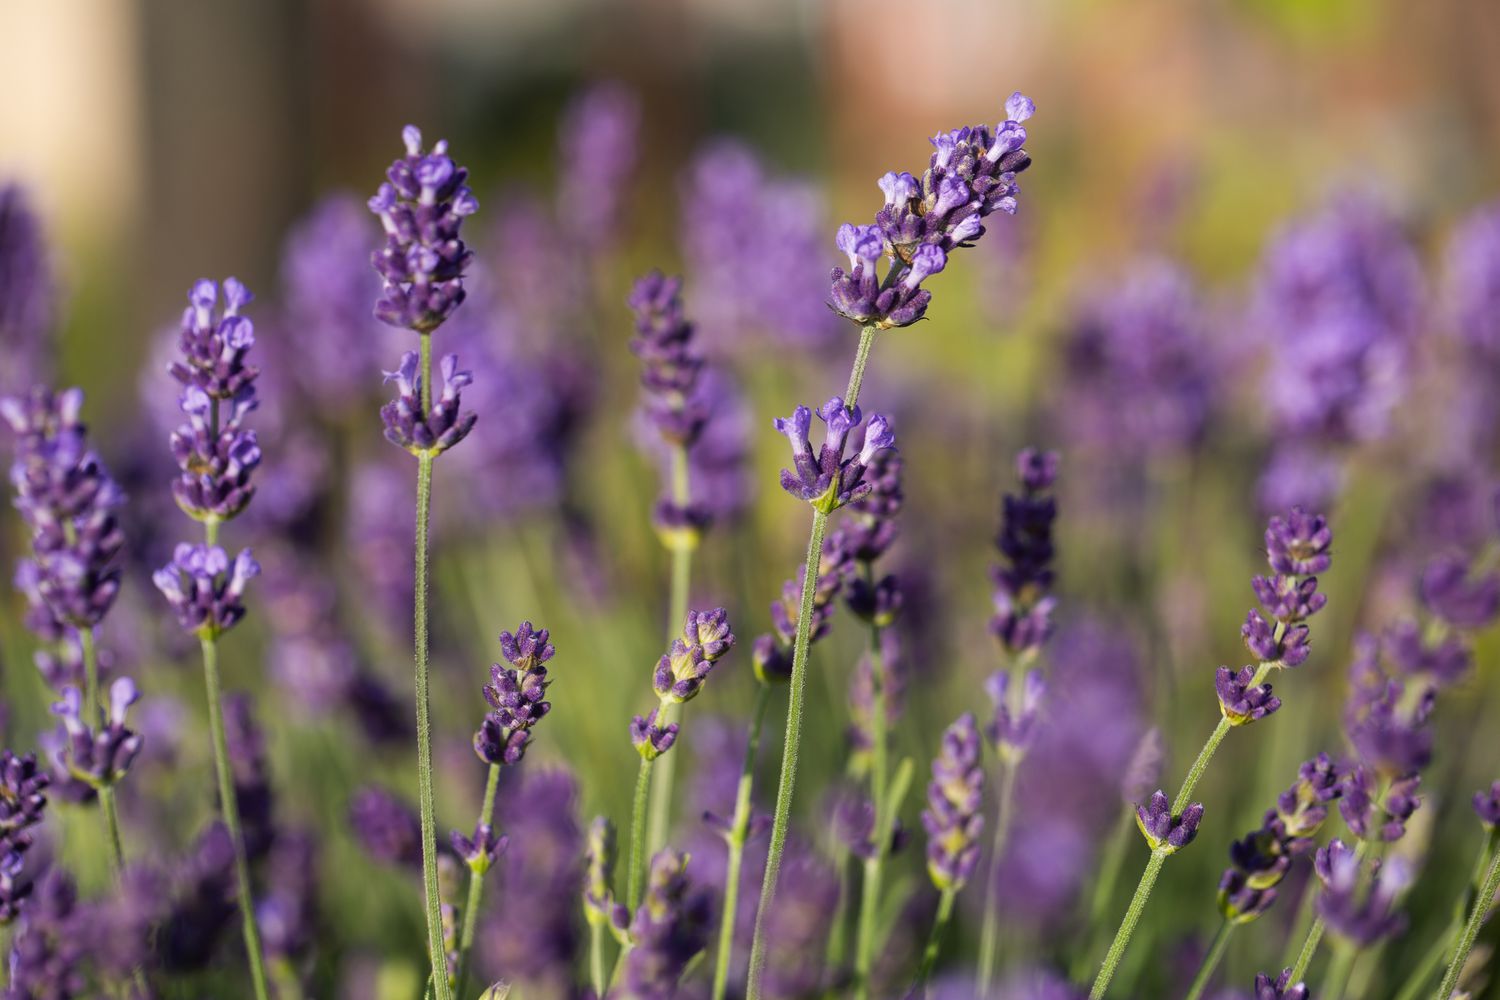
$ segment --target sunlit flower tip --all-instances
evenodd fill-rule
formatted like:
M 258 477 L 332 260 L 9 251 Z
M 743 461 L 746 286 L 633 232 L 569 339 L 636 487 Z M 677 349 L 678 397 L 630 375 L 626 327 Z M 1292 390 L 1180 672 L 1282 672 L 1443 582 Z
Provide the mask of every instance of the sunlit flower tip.
M 1256 668 L 1249 666 L 1242 667 L 1237 673 L 1222 665 L 1216 672 L 1215 686 L 1223 717 L 1233 725 L 1241 725 L 1256 721 L 1273 713 L 1282 705 L 1280 699 L 1272 694 L 1272 686 L 1268 683 L 1252 684 Z
M 701 649 L 703 658 L 713 663 L 732 647 L 735 641 L 725 608 L 718 608 L 710 611 L 689 610 L 684 627 L 684 638 L 689 645 L 698 645 Z
M 679 729 L 678 723 L 671 723 L 664 727 L 657 726 L 659 708 L 653 708 L 647 716 L 635 716 L 630 725 L 632 743 L 644 760 L 653 760 L 669 750 L 674 743 Z
M 188 631 L 204 637 L 216 637 L 236 625 L 245 615 L 243 599 L 247 583 L 261 572 L 249 549 L 242 550 L 231 564 L 225 551 L 217 546 L 184 544 L 176 546 L 172 562 L 153 573 L 153 582 L 172 606 L 181 626 Z
M 1485 828 L 1491 830 L 1500 827 L 1500 781 L 1495 781 L 1488 790 L 1475 793 L 1472 800 L 1475 811 Z
M 1273 980 L 1267 973 L 1257 973 L 1254 983 L 1254 1000 L 1309 1000 L 1310 994 L 1307 986 L 1303 983 L 1291 984 L 1292 969 L 1288 968 Z
M 928 837 L 927 868 L 934 885 L 943 890 L 958 890 L 966 883 L 977 865 L 984 819 L 981 812 L 983 777 L 979 728 L 973 714 L 965 714 L 948 727 L 943 736 L 941 750 L 932 763 L 932 776 L 927 793 L 927 807 L 921 815 Z
M 1019 123 L 1026 121 L 1035 114 L 1036 107 L 1034 101 L 1017 90 L 1008 98 L 1005 105 L 1007 120 Z
M 477 875 L 484 875 L 508 845 L 508 837 L 498 835 L 489 824 L 481 823 L 476 826 L 473 837 L 467 836 L 457 830 L 451 831 L 450 842 L 455 854 Z
M 397 371 L 385 372 L 386 382 L 396 382 L 397 397 L 380 408 L 387 440 L 415 455 L 435 456 L 451 448 L 465 438 L 472 429 L 477 419 L 474 412 L 461 410 L 461 390 L 472 383 L 472 373 L 459 370 L 457 356 L 450 353 L 441 360 L 439 372 L 442 381 L 440 391 L 432 394 L 428 411 L 424 414 L 421 408 L 422 383 L 417 352 L 405 352 Z
M 1192 842 L 1195 837 L 1205 808 L 1200 803 L 1190 803 L 1181 814 L 1174 816 L 1171 812 L 1169 800 L 1162 790 L 1156 790 L 1145 805 L 1138 805 L 1136 811 L 1137 825 L 1153 850 L 1166 854 L 1174 853 Z

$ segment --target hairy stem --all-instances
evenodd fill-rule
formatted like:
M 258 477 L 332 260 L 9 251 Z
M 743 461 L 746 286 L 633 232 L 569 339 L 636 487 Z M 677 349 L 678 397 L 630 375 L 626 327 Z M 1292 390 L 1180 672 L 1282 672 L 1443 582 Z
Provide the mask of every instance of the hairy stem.
M 712 1000 L 721 1000 L 725 997 L 732 954 L 745 842 L 751 817 L 751 797 L 755 765 L 771 688 L 762 683 L 758 688 L 746 748 L 736 792 L 735 809 L 728 838 L 728 859 L 723 904 L 721 911 L 718 946 L 713 981 Z
M 1127 946 L 1156 882 L 1167 855 L 1162 850 L 1153 850 L 1124 917 L 1105 957 L 1100 971 L 1090 991 L 1090 1000 L 1102 1000 L 1113 977 L 1117 971 Z
M 1465 891 L 1458 897 L 1449 924 L 1439 933 L 1412 972 L 1395 1000 L 1417 1000 L 1426 985 L 1443 965 L 1460 935 L 1470 908 L 1479 891 L 1500 837 L 1493 832 L 1481 845 L 1471 874 L 1465 885 Z
M 1202 961 L 1185 1000 L 1200 1000 L 1206 988 L 1223 957 L 1236 925 L 1226 920 L 1220 924 L 1209 950 Z
M 655 852 L 665 846 L 670 823 L 677 758 L 669 755 L 659 761 L 651 788 L 647 842 L 650 851 Z M 671 549 L 671 567 L 670 596 L 666 627 L 668 645 L 679 635 L 687 615 L 693 555 L 693 548 L 679 539 Z M 692 501 L 687 450 L 679 445 L 672 449 L 671 472 L 671 496 L 675 504 L 685 507 Z M 670 721 L 665 712 L 658 722 L 664 726 Z
M 414 671 L 417 726 L 418 776 L 424 898 L 433 989 L 437 1000 L 452 1000 L 452 989 L 449 982 L 441 912 L 442 902 L 438 875 L 429 678 L 428 551 L 433 459 L 430 454 L 418 455 L 417 501 L 415 545 L 414 628 Z M 431 360 L 430 336 L 421 338 L 423 371 L 421 390 L 424 411 L 428 406 Z
M 632 915 L 639 904 L 646 865 L 646 824 L 652 765 L 652 761 L 643 758 L 638 771 L 632 810 L 631 836 L 627 875 L 627 905 Z
M 872 752 L 870 781 L 874 820 L 872 828 L 873 853 L 863 864 L 863 881 L 856 941 L 856 986 L 858 1000 L 866 1000 L 870 994 L 870 978 L 876 941 L 876 928 L 883 877 L 884 859 L 891 842 L 892 817 L 887 794 L 888 755 L 887 738 L 887 694 L 884 681 L 885 665 L 883 660 L 881 627 L 871 624 L 869 654 L 871 661 L 871 730 Z M 866 563 L 866 575 L 873 578 L 873 569 Z
M 246 855 L 241 822 L 230 763 L 222 709 L 222 699 L 217 661 L 217 644 L 215 638 L 204 636 L 200 642 L 202 653 L 211 732 L 222 817 L 232 843 L 234 872 L 237 886 L 237 897 L 242 919 L 242 931 L 250 967 L 253 987 L 258 1000 L 267 1000 L 269 992 Z
M 987 870 L 979 956 L 976 980 L 977 993 L 982 1000 L 990 995 L 999 939 L 999 901 L 998 866 L 1007 845 L 1012 819 L 1015 789 L 1020 762 L 1005 758 L 1002 762 L 1001 781 L 998 798 L 996 820 Z
M 914 986 L 919 989 L 926 983 L 936 963 L 943 935 L 951 916 L 957 893 L 955 888 L 947 888 L 942 891 L 931 932 L 924 950 Z
M 747 984 L 747 998 L 759 1000 L 765 961 L 764 920 L 774 896 L 786 839 L 800 748 L 803 703 L 806 685 L 806 668 L 813 606 L 827 516 L 823 511 L 815 510 L 812 520 L 794 645 L 785 741 L 768 856 L 755 922 Z M 862 327 L 860 340 L 844 398 L 847 408 L 856 406 L 876 332 L 875 326 Z
M 1469 915 L 1455 947 L 1454 952 L 1436 996 L 1442 998 L 1450 997 L 1457 986 L 1459 978 L 1497 891 L 1500 891 L 1500 833 L 1491 833 L 1491 845 L 1496 847 L 1487 872 L 1480 886 Z
M 458 999 L 465 996 L 470 969 L 468 958 L 476 931 L 479 909 L 482 897 L 484 874 L 471 868 L 469 878 L 466 904 L 463 912 L 456 971 Z M 490 764 L 483 801 L 476 827 L 481 824 L 487 825 L 492 823 L 493 813 L 500 768 L 499 764 Z

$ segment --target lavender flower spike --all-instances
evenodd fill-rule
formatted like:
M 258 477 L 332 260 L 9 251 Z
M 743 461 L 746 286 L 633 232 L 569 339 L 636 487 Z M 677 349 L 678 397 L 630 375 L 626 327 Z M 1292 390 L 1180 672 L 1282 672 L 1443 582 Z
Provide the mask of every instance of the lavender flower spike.
M 527 621 L 521 623 L 515 633 L 501 632 L 499 639 L 508 667 L 497 664 L 491 666 L 491 681 L 484 689 L 484 695 L 491 708 L 473 739 L 473 746 L 479 758 L 489 764 L 512 766 L 520 762 L 531 739 L 531 731 L 537 721 L 547 714 L 551 706 L 544 698 L 550 682 L 545 665 L 555 653 L 548 630 L 535 628 Z
M 140 696 L 130 678 L 119 677 L 110 686 L 108 707 L 103 727 L 96 731 L 85 722 L 82 691 L 71 685 L 62 691 L 62 700 L 52 706 L 52 711 L 62 722 L 68 739 L 59 752 L 59 762 L 70 776 L 96 789 L 112 785 L 124 777 L 143 744 L 143 737 L 126 727 L 126 711 Z
M 645 895 L 630 924 L 629 937 L 632 946 L 626 955 L 622 985 L 616 996 L 623 1000 L 654 1000 L 675 995 L 677 983 L 690 960 L 704 948 L 711 923 L 711 900 L 706 891 L 693 886 L 686 873 L 688 858 L 668 848 L 652 857 Z
M 1138 827 L 1153 851 L 1168 854 L 1174 853 L 1192 842 L 1195 837 L 1205 808 L 1199 803 L 1191 803 L 1178 815 L 1173 816 L 1166 794 L 1158 789 L 1150 798 L 1147 804 L 1137 806 L 1136 815 Z
M 49 776 L 39 768 L 34 753 L 19 757 L 8 749 L 0 753 L 0 928 L 14 921 L 33 889 L 33 881 L 24 873 L 25 857 L 33 842 L 30 830 L 41 823 L 47 803 L 45 792 L 50 782 Z
M 172 562 L 153 573 L 153 581 L 172 606 L 183 629 L 204 638 L 215 638 L 232 628 L 245 616 L 243 597 L 248 581 L 259 574 L 260 568 L 247 549 L 242 550 L 231 564 L 225 550 L 217 546 L 183 544 L 176 546 Z
M 49 352 L 46 340 L 55 323 L 55 291 L 49 249 L 25 188 L 18 183 L 0 183 L 0 344 L 5 352 L 6 364 L 0 378 L 0 394 L 26 392 L 35 384 L 47 381 Z
M 865 431 L 864 442 L 859 452 L 846 459 L 844 455 L 846 442 L 851 431 L 862 422 L 860 407 L 847 408 L 842 397 L 833 397 L 816 412 L 826 426 L 825 440 L 815 456 L 809 438 L 812 413 L 806 406 L 797 406 L 791 417 L 774 421 L 775 429 L 788 438 L 792 448 L 795 472 L 782 469 L 781 486 L 791 495 L 807 502 L 825 514 L 864 498 L 874 487 L 863 478 L 878 452 L 895 447 L 895 437 L 888 420 L 880 414 L 872 416 Z
M 401 132 L 407 155 L 393 162 L 387 172 L 387 181 L 368 202 L 370 210 L 380 219 L 386 235 L 385 245 L 371 255 L 371 263 L 384 282 L 382 294 L 375 307 L 375 317 L 390 325 L 427 335 L 447 320 L 464 300 L 463 274 L 473 256 L 459 236 L 463 220 L 478 211 L 478 203 L 466 183 L 469 172 L 448 157 L 446 140 L 437 142 L 429 152 L 424 152 L 421 132 L 409 124 Z
M 673 640 L 668 652 L 661 657 L 653 673 L 653 688 L 659 699 L 658 705 L 647 717 L 636 716 L 631 723 L 632 742 L 645 761 L 653 760 L 669 749 L 675 740 L 678 727 L 675 723 L 661 724 L 672 707 L 692 699 L 698 694 L 719 659 L 733 646 L 735 638 L 731 631 L 725 609 L 719 608 L 710 612 L 688 611 L 682 636 Z
M 981 814 L 983 777 L 979 728 L 972 714 L 966 713 L 948 727 L 943 736 L 941 751 L 933 763 L 927 798 L 928 806 L 921 817 L 929 838 L 927 853 L 929 875 L 939 889 L 950 892 L 961 889 L 973 872 L 980 855 L 980 836 L 985 821 Z
M 461 390 L 472 383 L 472 373 L 458 370 L 457 355 L 447 354 L 440 362 L 441 392 L 431 395 L 429 410 L 423 413 L 423 390 L 418 352 L 405 352 L 397 370 L 385 373 L 386 381 L 397 383 L 397 397 L 380 408 L 387 440 L 417 456 L 435 457 L 463 440 L 473 428 L 477 418 L 473 411 L 462 411 Z
M 992 569 L 994 611 L 989 628 L 1009 657 L 1036 652 L 1051 634 L 1051 615 L 1057 600 L 1050 594 L 1054 576 L 1052 565 L 1055 555 L 1053 528 L 1058 511 L 1052 492 L 1060 462 L 1058 454 L 1027 448 L 1018 454 L 1016 466 L 1022 492 L 1004 495 L 1001 528 L 995 543 L 1004 563 Z
M 1257 973 L 1254 983 L 1254 1000 L 1309 1000 L 1310 994 L 1306 985 L 1300 982 L 1294 985 L 1290 984 L 1293 969 L 1287 968 L 1274 980 L 1266 973 Z

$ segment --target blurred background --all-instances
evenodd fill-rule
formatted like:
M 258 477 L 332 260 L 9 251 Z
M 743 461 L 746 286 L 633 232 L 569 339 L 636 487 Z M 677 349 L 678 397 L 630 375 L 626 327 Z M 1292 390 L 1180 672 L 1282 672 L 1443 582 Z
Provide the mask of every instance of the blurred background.
M 1212 668 L 1245 659 L 1239 639 L 1267 513 L 1294 501 L 1321 504 L 1335 525 L 1336 559 L 1311 661 L 1276 682 L 1286 704 L 1274 722 L 1235 733 L 1200 792 L 1208 810 L 1197 847 L 1172 866 L 1120 982 L 1145 997 L 1183 980 L 1217 923 L 1213 894 L 1228 842 L 1251 829 L 1306 756 L 1343 748 L 1339 711 L 1356 634 L 1413 613 L 1420 560 L 1446 548 L 1479 552 L 1494 469 L 1495 338 L 1470 318 L 1476 293 L 1454 234 L 1500 191 L 1500 8 L 1477 0 L 1216 0 L 1212 2 L 647 0 L 264 0 L 207 4 L 166 0 L 0 1 L 0 184 L 19 182 L 44 234 L 53 285 L 38 347 L 6 346 L 0 387 L 15 389 L 23 365 L 84 389 L 96 444 L 131 496 L 126 590 L 104 640 L 140 684 L 147 759 L 122 795 L 128 829 L 165 858 L 190 851 L 213 806 L 205 742 L 197 662 L 166 620 L 149 574 L 192 529 L 169 501 L 177 390 L 162 368 L 191 282 L 235 274 L 253 289 L 263 377 L 261 498 L 225 541 L 253 545 L 264 566 L 246 628 L 225 649 L 229 688 L 249 694 L 279 825 L 305 832 L 317 862 L 264 865 L 267 886 L 293 871 L 305 926 L 288 966 L 310 996 L 412 997 L 421 985 L 420 899 L 400 863 L 373 871 L 349 816 L 369 784 L 410 800 L 410 460 L 380 440 L 381 376 L 415 338 L 367 319 L 378 285 L 365 263 L 380 227 L 364 210 L 409 121 L 448 141 L 483 206 L 466 230 L 477 255 L 469 301 L 438 340 L 475 371 L 476 431 L 437 468 L 435 602 L 440 829 L 469 829 L 485 774 L 469 749 L 499 631 L 527 618 L 554 630 L 553 710 L 524 766 L 501 785 L 501 826 L 553 844 L 507 877 L 560 904 L 519 914 L 501 887 L 479 948 L 487 971 L 528 983 L 527 1000 L 568 991 L 518 955 L 529 932 L 565 953 L 582 926 L 570 896 L 580 825 L 599 812 L 625 822 L 635 765 L 627 721 L 648 706 L 667 602 L 667 558 L 649 526 L 660 470 L 639 424 L 627 289 L 651 267 L 679 274 L 721 387 L 714 524 L 695 562 L 694 606 L 726 605 L 743 646 L 688 711 L 677 839 L 722 854 L 692 818 L 714 805 L 713 765 L 737 761 L 753 691 L 748 648 L 803 554 L 807 511 L 775 487 L 786 447 L 769 420 L 842 389 L 858 330 L 824 309 L 836 224 L 872 217 L 886 170 L 922 172 L 936 131 L 999 120 L 1014 89 L 1036 100 L 1020 209 L 934 279 L 927 321 L 880 337 L 862 403 L 895 418 L 907 475 L 901 544 L 889 559 L 907 589 L 899 641 L 906 710 L 893 739 L 924 781 L 943 726 L 981 699 L 997 659 L 989 637 L 991 538 L 1017 449 L 1030 443 L 1063 453 L 1052 732 L 1021 779 L 1021 816 L 1006 862 L 1007 967 L 1078 968 L 1080 946 L 1052 932 L 1079 925 L 1120 827 L 1123 766 L 1152 725 L 1164 733 L 1169 788 L 1216 720 Z M 1466 799 L 1498 774 L 1500 685 L 1486 634 L 1475 673 L 1438 706 L 1436 760 L 1410 849 L 1431 867 L 1408 898 L 1415 929 L 1360 966 L 1365 997 L 1427 949 L 1461 888 L 1477 834 Z M 849 687 L 865 632 L 842 617 L 815 655 L 798 833 L 837 881 L 841 858 L 822 821 L 845 782 Z M 2 615 L 8 744 L 30 746 L 51 721 L 13 600 Z M 932 904 L 917 842 L 898 858 L 895 969 L 920 945 Z M 1230 950 L 1224 982 L 1241 986 L 1280 957 L 1297 907 L 1289 901 Z M 57 850 L 100 888 L 108 875 L 88 847 L 93 818 L 64 814 Z M 230 941 L 179 955 L 187 981 L 235 997 L 244 986 L 213 979 L 208 958 Z M 1320 281 L 1359 334 L 1312 335 Z M 783 714 L 777 697 L 759 771 L 770 802 Z M 967 893 L 951 955 L 972 955 L 978 892 Z M 575 819 L 524 815 L 549 786 Z M 13 518 L 3 531 L 8 562 L 21 543 Z M 1130 886 L 1105 901 L 1112 927 Z M 904 820 L 921 841 L 916 794 Z

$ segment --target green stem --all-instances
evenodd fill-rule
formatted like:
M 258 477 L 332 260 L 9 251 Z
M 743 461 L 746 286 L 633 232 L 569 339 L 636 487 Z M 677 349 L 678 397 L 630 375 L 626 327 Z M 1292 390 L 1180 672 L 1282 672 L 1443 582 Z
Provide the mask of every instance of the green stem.
M 1090 1000 L 1102 1000 L 1110 982 L 1117 970 L 1130 939 L 1146 905 L 1167 856 L 1163 851 L 1153 850 L 1124 917 L 1103 962 L 1101 969 L 1090 991 Z
M 603 944 L 604 929 L 602 924 L 596 921 L 590 921 L 590 967 L 591 981 L 594 991 L 594 996 L 603 998 L 605 989 L 605 974 Z
M 1073 979 L 1082 979 L 1093 963 L 1100 944 L 1098 930 L 1103 925 L 1117 885 L 1128 847 L 1136 836 L 1134 807 L 1127 804 L 1113 833 L 1106 843 L 1096 879 L 1089 900 L 1087 927 L 1087 947 L 1080 950 L 1071 967 Z
M 757 909 L 747 982 L 747 1000 L 760 1000 L 761 984 L 766 958 L 764 921 L 774 896 L 787 835 L 800 748 L 803 704 L 806 686 L 806 670 L 813 605 L 828 514 L 815 508 L 812 520 L 793 653 L 785 741 L 766 868 Z M 844 398 L 846 407 L 856 406 L 876 332 L 874 325 L 863 328 Z
M 949 888 L 942 891 L 931 932 L 926 945 L 916 978 L 915 987 L 921 987 L 926 983 L 936 963 L 943 934 L 950 919 L 957 893 L 957 889 Z
M 858 1000 L 867 1000 L 870 994 L 870 974 L 873 964 L 885 856 L 892 840 L 891 827 L 893 822 L 887 796 L 887 780 L 888 762 L 885 672 L 881 642 L 881 627 L 872 623 L 868 655 L 871 659 L 871 735 L 872 747 L 871 794 L 874 815 L 872 829 L 873 849 L 871 857 L 865 860 L 856 943 L 856 987 Z M 873 567 L 865 564 L 866 577 L 873 578 Z
M 93 627 L 78 628 L 85 675 L 85 710 L 92 726 L 102 724 L 104 715 L 100 690 L 97 651 Z M 97 789 L 101 812 L 105 825 L 112 867 L 117 879 L 124 867 L 124 858 L 117 804 L 114 788 L 109 784 L 103 784 Z
M 1209 762 L 1227 734 L 1232 725 L 1222 716 L 1218 723 L 1191 766 L 1187 775 L 1171 806 L 1172 815 L 1177 816 L 1185 808 L 1193 791 L 1203 775 Z M 1255 687 L 1261 683 L 1269 669 L 1263 664 L 1250 684 Z
M 414 671 L 417 732 L 419 808 L 422 840 L 422 866 L 429 955 L 434 993 L 437 1000 L 452 1000 L 443 930 L 437 856 L 429 671 L 429 618 L 428 614 L 429 526 L 432 484 L 432 454 L 418 455 L 417 501 L 415 545 L 414 628 Z M 421 340 L 423 371 L 421 389 L 424 411 L 428 405 L 431 364 L 430 338 L 424 335 Z
M 659 761 L 651 790 L 647 844 L 652 853 L 665 846 L 670 822 L 677 759 L 675 755 L 668 755 Z M 675 541 L 671 551 L 670 597 L 666 631 L 668 646 L 679 635 L 687 615 L 693 554 L 693 547 L 680 538 Z M 671 493 L 674 503 L 684 507 L 691 502 L 688 457 L 685 447 L 677 446 L 672 451 Z M 672 720 L 662 716 L 658 721 L 663 727 Z
M 238 902 L 242 918 L 242 931 L 249 962 L 255 995 L 260 1000 L 267 1000 L 269 994 L 259 931 L 254 911 L 254 904 L 241 824 L 229 756 L 222 709 L 222 699 L 217 661 L 217 641 L 209 636 L 202 636 L 200 643 L 202 653 L 211 733 L 222 816 L 232 843 L 234 872 L 236 880 Z
M 1347 944 L 1335 949 L 1334 957 L 1330 965 L 1327 979 L 1324 987 L 1319 996 L 1321 1000 L 1342 1000 L 1358 953 L 1357 949 Z M 1292 983 L 1300 981 L 1294 977 Z
M 1292 967 L 1292 972 L 1289 982 L 1293 984 L 1303 981 L 1312 959 L 1316 953 L 1326 931 L 1326 925 L 1322 917 L 1318 916 L 1314 921 L 1304 941 L 1296 961 Z
M 1465 889 L 1456 902 L 1450 922 L 1431 944 L 1428 950 L 1408 978 L 1396 1000 L 1416 1000 L 1435 973 L 1439 970 L 1459 937 L 1471 905 L 1478 892 L 1493 856 L 1492 851 L 1500 845 L 1500 833 L 1493 833 L 1482 842 L 1471 874 L 1465 885 Z
M 461 998 L 465 995 L 470 968 L 468 958 L 476 931 L 484 881 L 484 872 L 470 868 L 466 905 L 463 911 L 456 971 L 457 985 L 456 997 Z M 500 768 L 499 764 L 490 764 L 488 771 L 486 786 L 477 826 L 481 824 L 488 825 L 492 820 Z
M 627 905 L 632 915 L 639 904 L 646 866 L 646 818 L 651 777 L 652 761 L 643 758 L 639 767 L 634 797 L 632 813 L 630 852 L 627 876 Z
M 1200 1000 L 1208 984 L 1221 961 L 1236 925 L 1226 920 L 1221 923 L 1209 950 L 1203 959 L 1185 1000 Z
M 728 861 L 711 1000 L 721 1000 L 725 997 L 732 952 L 744 850 L 751 814 L 751 797 L 755 764 L 771 690 L 767 684 L 759 684 L 736 794 L 735 808 L 728 839 Z
M 1300 943 L 1305 941 L 1316 919 L 1316 906 L 1318 894 L 1318 883 L 1314 880 L 1309 880 L 1303 891 L 1298 907 L 1298 912 L 1286 941 L 1285 951 L 1280 964 L 1281 969 L 1294 966 L 1300 953 Z
M 1007 844 L 1012 818 L 1014 797 L 1019 761 L 1003 758 L 996 819 L 985 883 L 985 896 L 976 982 L 976 989 L 981 1000 L 989 997 L 998 948 L 1000 907 L 999 900 L 998 867 Z
M 1450 997 L 1457 986 L 1459 977 L 1473 947 L 1496 893 L 1500 890 L 1500 849 L 1496 849 L 1490 863 L 1488 871 L 1481 885 L 1436 996 L 1445 1000 Z M 1490 839 L 1495 843 L 1500 835 L 1492 834 Z

